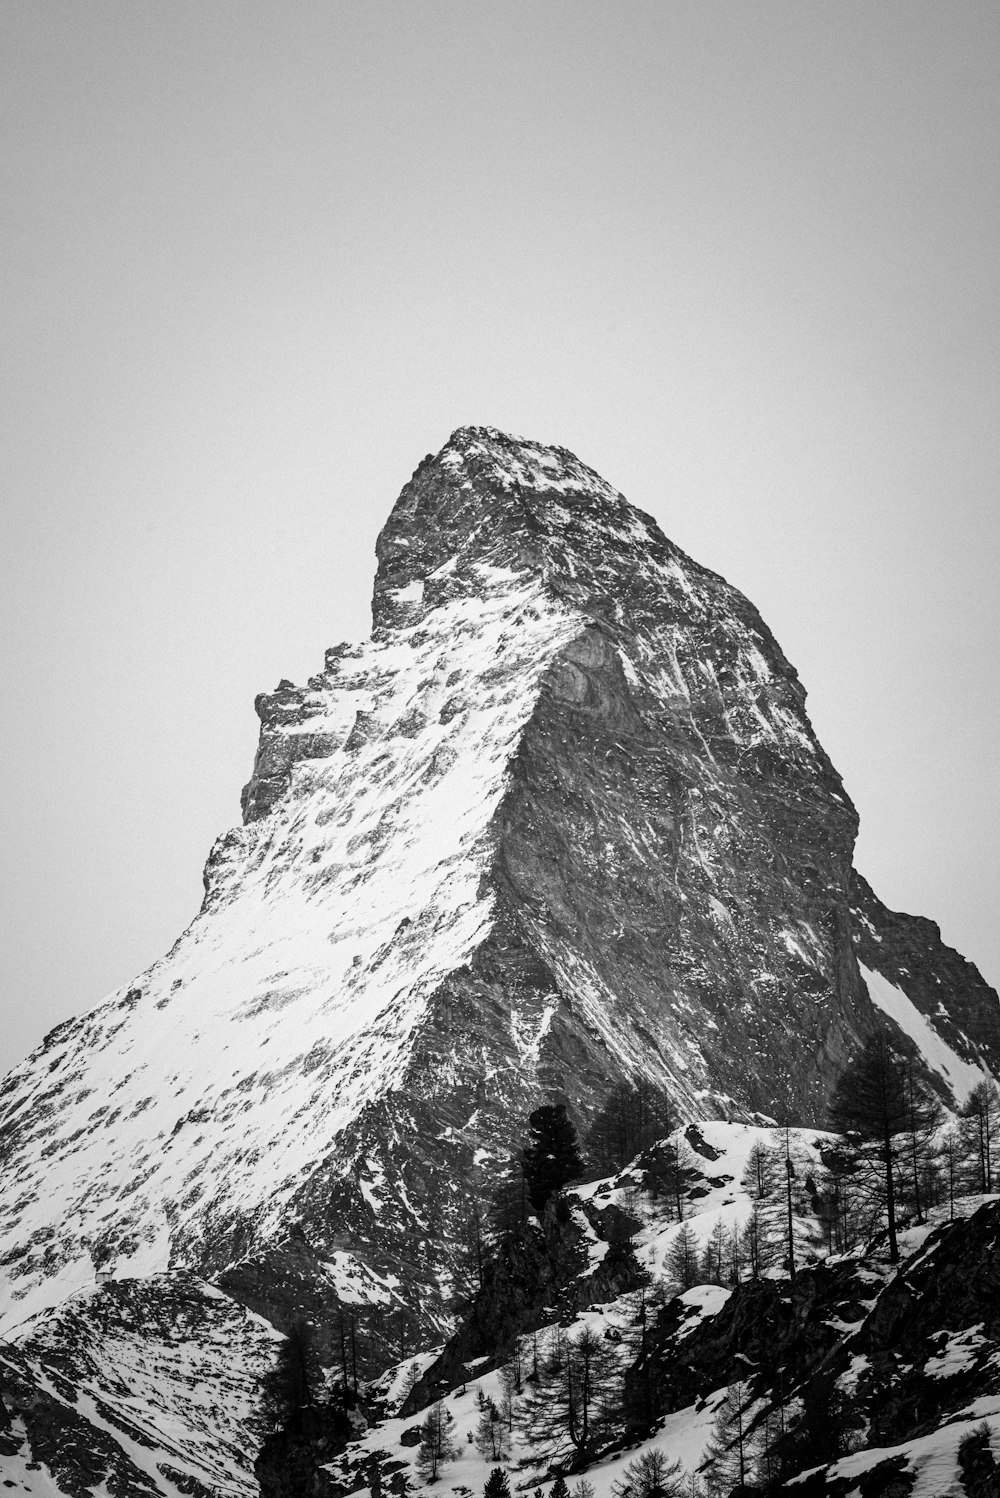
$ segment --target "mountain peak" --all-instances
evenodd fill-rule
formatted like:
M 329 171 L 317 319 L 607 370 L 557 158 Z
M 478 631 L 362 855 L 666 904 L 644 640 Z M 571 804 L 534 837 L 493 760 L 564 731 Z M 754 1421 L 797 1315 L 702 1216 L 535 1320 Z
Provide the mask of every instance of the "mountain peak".
M 479 1171 L 497 1172 L 540 1101 L 564 1102 L 582 1130 L 612 1088 L 637 1079 L 665 1088 L 681 1117 L 747 1119 L 776 1114 L 818 1124 L 843 1061 L 879 1023 L 894 1029 L 951 1100 L 1000 1065 L 997 997 L 927 923 L 888 913 L 852 868 L 857 815 L 809 722 L 799 679 L 750 601 L 685 554 L 574 455 L 485 428 L 461 428 L 407 483 L 379 539 L 372 639 L 328 651 L 324 668 L 301 687 L 286 681 L 256 702 L 262 728 L 241 825 L 220 838 L 208 860 L 203 908 L 168 953 L 95 1010 L 58 1028 L 0 1089 L 0 1146 L 13 1190 L 0 1195 L 0 1333 L 26 1346 L 72 1306 L 160 1317 L 163 1357 L 189 1297 L 225 1364 L 232 1337 L 257 1336 L 229 1301 L 284 1329 L 303 1310 L 322 1328 L 330 1364 L 338 1304 L 371 1308 L 371 1355 L 387 1360 L 390 1307 L 430 1338 L 448 1327 L 459 1243 Z M 142 1286 L 139 1308 L 124 1305 L 126 1283 Z
M 373 604 L 375 629 L 413 624 L 430 609 L 465 591 L 480 591 L 519 573 L 552 583 L 558 593 L 574 578 L 577 601 L 586 601 L 588 590 L 603 595 L 612 572 L 623 582 L 639 553 L 654 548 L 667 558 L 675 552 L 653 521 L 629 504 L 615 489 L 566 449 L 515 437 L 489 427 L 457 428 L 439 453 L 426 457 L 403 490 L 377 542 L 378 567 Z

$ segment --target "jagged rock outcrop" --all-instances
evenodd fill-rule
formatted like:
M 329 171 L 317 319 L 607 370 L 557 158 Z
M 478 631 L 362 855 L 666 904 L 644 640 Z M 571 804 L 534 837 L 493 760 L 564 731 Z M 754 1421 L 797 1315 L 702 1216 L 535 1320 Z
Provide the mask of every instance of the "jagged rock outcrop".
M 886 1231 L 862 1235 L 847 1254 L 826 1257 L 818 1199 L 807 1183 L 830 1141 L 824 1133 L 715 1122 L 701 1125 L 678 1199 L 661 1191 L 642 1156 L 614 1178 L 570 1186 L 544 1217 L 505 1246 L 495 1283 L 486 1283 L 441 1355 L 421 1361 L 422 1375 L 411 1388 L 403 1366 L 386 1373 L 368 1410 L 370 1420 L 331 1458 L 314 1465 L 310 1489 L 341 1498 L 365 1485 L 374 1462 L 402 1488 L 414 1480 L 413 1451 L 421 1407 L 434 1403 L 453 1424 L 454 1450 L 444 1479 L 455 1492 L 482 1490 L 493 1453 L 475 1451 L 481 1410 L 512 1396 L 514 1412 L 507 1461 L 525 1490 L 581 1469 L 601 1493 L 626 1479 L 629 1464 L 659 1451 L 728 1492 L 736 1464 L 733 1442 L 741 1427 L 747 1494 L 834 1495 L 838 1498 L 991 1498 L 997 1483 L 1000 1388 L 996 1283 L 1000 1268 L 1000 1204 L 996 1197 L 939 1194 L 928 1221 L 910 1221 L 900 1233 L 901 1261 L 890 1264 Z M 763 1194 L 753 1151 L 787 1144 L 796 1165 L 791 1200 L 797 1274 L 750 1279 L 747 1255 L 733 1257 L 731 1234 L 758 1212 L 757 1231 L 781 1237 L 786 1230 L 784 1182 L 765 1171 Z M 702 1280 L 679 1294 L 657 1281 L 685 1232 L 708 1254 L 721 1223 L 727 1247 L 720 1258 L 702 1259 Z M 598 1411 L 597 1433 L 585 1444 L 580 1426 L 581 1338 L 589 1335 Z M 608 1273 L 626 1211 L 633 1223 L 627 1257 L 652 1278 L 642 1288 Z
M 1000 1064 L 1000 1016 L 995 995 L 923 925 L 886 914 L 851 870 L 857 815 L 809 723 L 797 675 L 753 606 L 724 580 L 685 556 L 653 523 L 568 452 L 467 427 L 416 469 L 379 539 L 371 641 L 330 650 L 320 674 L 260 697 L 261 745 L 243 800 L 246 822 L 219 839 L 206 865 L 203 909 L 167 955 L 97 1010 L 59 1026 L 0 1088 L 0 1161 L 10 1188 L 0 1203 L 0 1335 L 19 1342 L 72 1295 L 93 1295 L 97 1276 L 159 1283 L 169 1305 L 171 1274 L 192 1272 L 280 1328 L 303 1306 L 327 1326 L 341 1301 L 377 1308 L 365 1341 L 372 1362 L 388 1356 L 387 1327 L 400 1306 L 427 1332 L 450 1326 L 456 1226 L 465 1212 L 474 1163 L 488 1173 L 540 1098 L 564 1099 L 580 1121 L 616 1080 L 642 1074 L 668 1088 L 688 1115 L 745 1117 L 779 1108 L 818 1121 L 835 1070 L 884 1012 L 910 1032 L 946 1092 Z
M 770 1408 L 796 1410 L 819 1378 L 828 1380 L 847 1400 L 845 1449 L 854 1453 L 820 1470 L 821 1456 L 802 1451 L 800 1466 L 818 1470 L 774 1489 L 782 1493 L 843 1498 L 860 1491 L 867 1498 L 896 1498 L 914 1489 L 923 1471 L 922 1493 L 994 1493 L 998 1481 L 988 1439 L 977 1434 L 976 1420 L 999 1409 L 997 1290 L 1000 1271 L 1000 1204 L 993 1200 L 968 1217 L 940 1225 L 913 1248 L 897 1272 L 876 1254 L 809 1265 L 793 1283 L 763 1280 L 738 1286 L 716 1314 L 704 1317 L 692 1330 L 684 1326 L 691 1309 L 676 1299 L 663 1308 L 626 1380 L 627 1411 L 634 1435 L 649 1434 L 664 1414 L 691 1406 L 722 1387 L 744 1381 L 748 1447 Z M 960 1485 L 946 1480 L 957 1468 L 965 1474 Z
M 561 1196 L 549 1205 L 540 1224 L 531 1218 L 510 1234 L 484 1266 L 483 1282 L 464 1314 L 459 1328 L 414 1386 L 400 1412 L 404 1417 L 427 1406 L 439 1387 L 450 1388 L 461 1381 L 468 1365 L 493 1364 L 508 1355 L 515 1338 L 547 1324 L 557 1314 L 570 1317 L 590 1301 L 612 1300 L 646 1282 L 625 1237 L 613 1234 L 606 1223 L 596 1233 L 589 1213 L 577 1205 L 574 1211 Z M 591 1250 L 596 1244 L 602 1251 L 592 1264 Z

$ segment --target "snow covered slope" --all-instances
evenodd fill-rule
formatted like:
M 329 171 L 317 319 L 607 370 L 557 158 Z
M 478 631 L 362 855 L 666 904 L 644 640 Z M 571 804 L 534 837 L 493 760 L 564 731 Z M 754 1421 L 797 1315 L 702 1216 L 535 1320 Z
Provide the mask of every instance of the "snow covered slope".
M 303 1307 L 327 1327 L 338 1302 L 372 1308 L 369 1353 L 380 1359 L 391 1317 L 404 1314 L 425 1333 L 449 1325 L 456 1227 L 465 1210 L 472 1164 L 503 1153 L 541 1097 L 565 1097 L 581 1119 L 617 1079 L 644 1074 L 668 1087 L 688 1115 L 749 1117 L 782 1106 L 818 1123 L 834 1072 L 877 1017 L 854 954 L 909 996 L 929 1027 L 962 1067 L 999 1063 L 997 998 L 962 960 L 867 897 L 851 866 L 857 815 L 810 726 L 797 676 L 750 602 L 684 553 L 571 453 L 468 427 L 416 469 L 379 539 L 372 639 L 328 651 L 323 670 L 300 688 L 286 682 L 257 700 L 262 732 L 240 826 L 221 837 L 207 860 L 204 908 L 166 956 L 95 1010 L 57 1028 L 0 1088 L 0 1336 L 19 1341 L 38 1335 L 39 1321 L 104 1279 L 155 1282 L 168 1301 L 172 1273 L 194 1273 L 281 1328 Z M 967 1077 L 948 1063 L 940 1085 Z M 913 971 L 935 971 L 932 994 Z
M 699 1484 L 718 1412 L 732 1383 L 742 1381 L 748 1468 L 757 1482 L 769 1471 L 760 1436 L 770 1415 L 770 1440 L 799 1420 L 804 1393 L 822 1372 L 842 1394 L 853 1453 L 817 1471 L 806 1449 L 781 1493 L 891 1498 L 911 1492 L 931 1498 L 992 1493 L 965 1481 L 970 1457 L 959 1450 L 974 1435 L 985 1452 L 1000 1457 L 1000 1357 L 994 1295 L 1000 1266 L 1000 1204 L 995 1197 L 970 1196 L 933 1210 L 929 1221 L 901 1233 L 902 1261 L 896 1269 L 888 1261 L 884 1234 L 844 1255 L 828 1256 L 806 1183 L 811 1172 L 821 1179 L 821 1153 L 830 1136 L 795 1128 L 786 1143 L 797 1167 L 792 1201 L 798 1269 L 794 1290 L 778 1266 L 753 1280 L 743 1260 L 740 1284 L 698 1283 L 675 1297 L 656 1295 L 681 1227 L 670 1199 L 647 1190 L 654 1147 L 616 1177 L 568 1190 L 571 1217 L 561 1230 L 557 1212 L 522 1231 L 548 1241 L 550 1256 L 566 1258 L 567 1240 L 578 1232 L 578 1276 L 561 1285 L 559 1307 L 527 1318 L 518 1342 L 521 1373 L 501 1460 L 522 1492 L 547 1484 L 555 1470 L 578 1471 L 579 1455 L 559 1417 L 535 1422 L 532 1410 L 559 1387 L 545 1372 L 554 1349 L 594 1333 L 602 1366 L 594 1376 L 604 1419 L 584 1474 L 599 1498 L 610 1498 L 639 1453 L 657 1450 Z M 443 1400 L 454 1452 L 442 1468 L 440 1482 L 454 1491 L 480 1492 L 495 1461 L 473 1445 L 484 1396 L 501 1409 L 508 1391 L 501 1370 L 514 1362 L 513 1341 L 489 1354 L 456 1361 L 446 1348 L 434 1363 L 419 1360 L 422 1397 L 403 1400 L 405 1365 L 387 1374 L 368 1429 L 326 1468 L 344 1493 L 368 1482 L 372 1457 L 423 1487 L 412 1437 L 430 1396 Z M 785 1160 L 785 1131 L 717 1121 L 671 1136 L 671 1144 L 689 1143 L 682 1201 L 683 1219 L 701 1249 L 710 1245 L 720 1220 L 728 1229 L 747 1223 L 755 1205 L 751 1151 L 762 1148 Z M 616 1206 L 637 1221 L 631 1249 L 650 1279 L 644 1287 L 606 1296 L 600 1268 L 622 1243 L 607 1213 Z M 781 1235 L 785 1182 L 776 1175 L 763 1204 L 776 1204 Z
M 259 1378 L 272 1361 L 278 1335 L 269 1325 L 192 1275 L 180 1274 L 107 1284 L 71 1297 L 17 1346 L 0 1347 L 0 1478 L 12 1491 L 38 1495 L 102 1493 L 234 1498 L 257 1493 L 252 1462 L 259 1439 Z

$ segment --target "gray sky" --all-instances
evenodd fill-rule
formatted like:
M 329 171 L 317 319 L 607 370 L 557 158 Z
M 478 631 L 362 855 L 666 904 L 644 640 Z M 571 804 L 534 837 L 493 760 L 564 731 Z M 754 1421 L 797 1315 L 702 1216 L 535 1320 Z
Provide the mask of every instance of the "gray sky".
M 998 180 L 1000 7 L 955 0 L 712 4 L 710 0 L 449 3 L 7 0 L 0 13 L 0 173 L 4 669 L 3 1004 L 0 1069 L 20 1058 L 58 1020 L 95 1002 L 162 952 L 198 908 L 201 868 L 214 836 L 234 822 L 256 742 L 255 692 L 320 669 L 325 646 L 366 632 L 375 534 L 413 467 L 462 423 L 489 424 L 570 447 L 660 522 L 675 542 L 750 594 L 802 675 L 814 724 L 862 814 L 858 863 L 887 903 L 937 918 L 947 938 L 999 982 L 997 757 Z

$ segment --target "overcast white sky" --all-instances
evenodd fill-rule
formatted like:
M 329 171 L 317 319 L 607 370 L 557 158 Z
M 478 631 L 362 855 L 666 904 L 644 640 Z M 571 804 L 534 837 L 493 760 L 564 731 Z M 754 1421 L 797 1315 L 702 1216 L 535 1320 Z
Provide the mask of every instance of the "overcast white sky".
M 953 0 L 712 4 L 712 0 L 447 3 L 7 0 L 0 13 L 3 577 L 3 1070 L 60 1019 L 93 1003 L 163 952 L 198 908 L 202 863 L 215 836 L 234 822 L 256 743 L 255 692 L 320 669 L 325 646 L 366 632 L 375 535 L 412 468 L 462 423 L 489 424 L 570 447 L 661 523 L 669 537 L 751 596 L 805 680 L 813 722 L 862 814 L 858 863 L 887 903 L 938 919 L 946 936 L 998 983 L 998 422 L 999 6 Z

